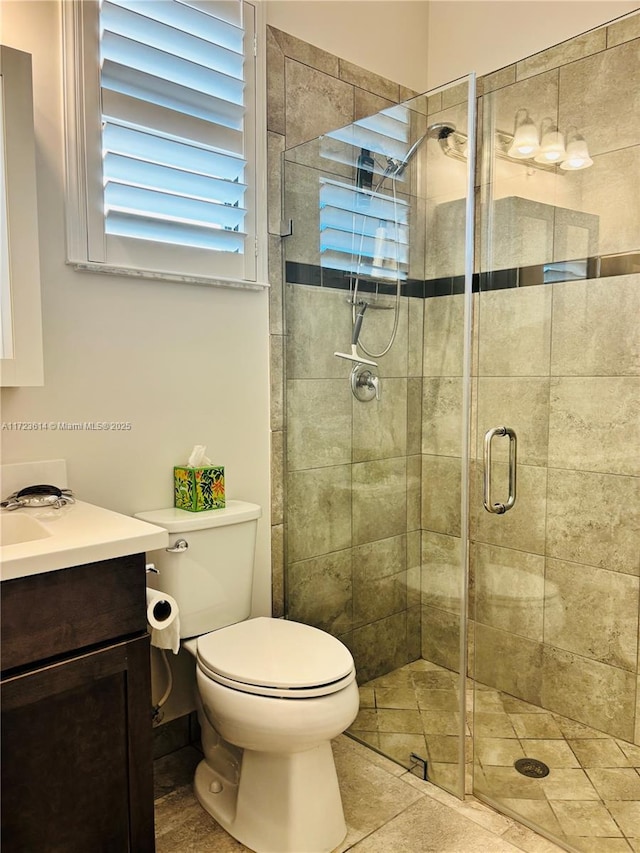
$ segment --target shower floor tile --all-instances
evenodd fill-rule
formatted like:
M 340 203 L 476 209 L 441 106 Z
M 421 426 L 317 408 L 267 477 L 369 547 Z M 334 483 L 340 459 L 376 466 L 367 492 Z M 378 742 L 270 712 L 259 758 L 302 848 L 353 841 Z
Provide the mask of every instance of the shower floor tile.
M 640 853 L 640 747 L 631 744 L 487 686 L 469 683 L 467 694 L 467 794 L 474 793 L 554 837 L 561 844 L 584 853 Z M 417 661 L 361 686 L 361 713 L 349 732 L 409 769 L 414 763 L 411 752 L 427 760 L 430 780 L 450 790 L 458 789 L 459 719 L 458 674 L 426 661 Z M 536 759 L 549 766 L 549 776 L 533 779 L 517 772 L 512 763 L 522 756 Z M 475 732 L 475 756 L 470 733 Z

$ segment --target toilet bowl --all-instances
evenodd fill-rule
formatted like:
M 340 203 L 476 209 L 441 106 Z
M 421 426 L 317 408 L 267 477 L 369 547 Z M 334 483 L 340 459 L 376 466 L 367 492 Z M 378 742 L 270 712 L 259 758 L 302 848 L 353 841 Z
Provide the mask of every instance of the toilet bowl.
M 314 627 L 293 621 L 264 617 L 249 618 L 258 506 L 230 500 L 226 509 L 196 513 L 173 509 L 141 513 L 137 517 L 167 528 L 172 541 L 169 549 L 149 553 L 160 573 L 149 576 L 149 584 L 175 598 L 179 606 L 182 644 L 196 659 L 197 708 L 204 756 L 196 771 L 193 788 L 200 803 L 231 836 L 258 853 L 330 853 L 347 834 L 330 740 L 348 728 L 358 714 L 359 698 L 353 657 L 338 639 Z
M 203 807 L 230 833 L 249 848 L 270 853 L 295 853 L 333 850 L 345 836 L 346 830 L 330 741 L 350 725 L 358 712 L 359 698 L 351 655 L 339 641 L 315 628 L 295 622 L 260 617 L 210 633 L 186 645 L 195 656 L 204 757 L 196 772 L 194 790 Z

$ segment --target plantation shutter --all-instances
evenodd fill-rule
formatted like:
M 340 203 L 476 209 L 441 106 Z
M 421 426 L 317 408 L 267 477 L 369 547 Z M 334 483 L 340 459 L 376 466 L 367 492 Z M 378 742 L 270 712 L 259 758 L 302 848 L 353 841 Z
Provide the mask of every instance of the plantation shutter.
M 343 180 L 320 178 L 320 248 L 321 266 L 377 280 L 395 281 L 406 279 L 408 267 L 409 205 L 402 193 L 405 176 L 400 176 L 395 200 L 390 193 L 390 179 L 381 184 L 379 193 L 375 191 L 382 178 L 389 158 L 402 162 L 408 149 L 410 115 L 406 107 L 399 105 L 326 134 L 321 141 L 322 157 L 353 167 L 356 175 L 360 153 L 366 152 L 374 161 L 371 189 L 363 188 Z
M 234 282 L 256 282 L 257 261 L 255 177 L 255 6 L 240 0 L 104 0 L 73 4 L 68 30 L 80 38 L 75 79 L 83 81 L 81 90 L 68 72 L 66 101 L 68 117 L 75 122 L 76 144 L 72 133 L 67 163 L 70 190 L 80 201 L 78 225 L 71 219 L 70 259 L 79 265 L 119 272 Z M 86 192 L 83 213 L 82 192 Z

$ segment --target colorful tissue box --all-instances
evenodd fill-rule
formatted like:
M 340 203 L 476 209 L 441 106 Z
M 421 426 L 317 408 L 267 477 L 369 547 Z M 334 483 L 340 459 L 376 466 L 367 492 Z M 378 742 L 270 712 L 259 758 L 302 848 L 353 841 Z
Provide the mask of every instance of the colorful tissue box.
M 192 468 L 180 466 L 174 466 L 174 504 L 176 508 L 196 512 L 224 508 L 225 502 L 224 467 L 216 466 L 211 466 Z

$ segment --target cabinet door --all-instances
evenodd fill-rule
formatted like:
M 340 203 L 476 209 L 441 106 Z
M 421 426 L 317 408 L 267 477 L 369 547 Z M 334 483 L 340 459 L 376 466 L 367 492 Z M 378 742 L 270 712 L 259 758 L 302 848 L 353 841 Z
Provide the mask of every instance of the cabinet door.
M 2 684 L 2 853 L 121 853 L 154 851 L 151 740 L 151 713 L 148 636 L 98 650 L 6 680 Z

